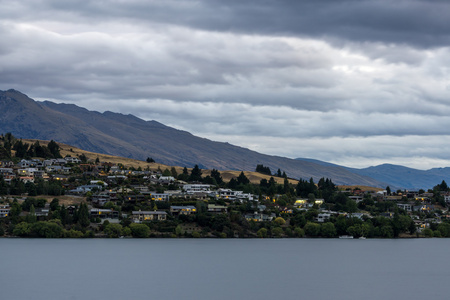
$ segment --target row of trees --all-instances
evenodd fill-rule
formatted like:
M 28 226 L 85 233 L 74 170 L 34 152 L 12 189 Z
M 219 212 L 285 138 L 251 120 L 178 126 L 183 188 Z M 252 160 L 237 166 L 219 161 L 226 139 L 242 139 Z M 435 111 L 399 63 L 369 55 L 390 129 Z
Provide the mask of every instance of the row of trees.
M 262 164 L 258 164 L 256 167 L 255 171 L 260 173 L 263 174 L 267 175 L 272 176 L 272 173 L 269 167 L 265 166 Z M 287 177 L 286 173 L 283 171 L 282 173 L 280 169 L 278 169 L 276 173 L 273 174 L 273 176 L 282 177 Z
M 41 178 L 34 181 L 36 182 L 29 182 L 25 183 L 19 178 L 14 178 L 9 184 L 5 182 L 4 178 L 0 175 L 0 196 L 5 195 L 21 195 L 28 192 L 28 196 L 46 195 L 57 196 L 64 195 L 65 191 L 60 181 L 46 181 Z
M 320 223 L 314 222 L 314 217 L 317 212 L 311 211 L 302 213 L 298 213 L 290 217 L 290 226 L 280 226 L 280 223 L 275 224 L 278 219 L 271 223 L 261 224 L 261 226 L 257 231 L 258 237 L 275 237 L 284 235 L 290 237 L 320 237 L 331 238 L 343 235 L 350 235 L 356 237 L 370 237 L 393 238 L 397 237 L 402 233 L 408 233 L 413 234 L 417 231 L 414 223 L 409 216 L 398 213 L 393 219 L 380 216 L 372 219 L 349 218 L 342 215 L 337 217 L 333 217 L 328 221 L 324 223 Z M 446 225 L 439 225 L 439 229 L 450 236 L 450 223 L 442 223 Z
M 196 164 L 191 172 L 185 167 L 182 173 L 178 175 L 174 170 L 165 170 L 163 175 L 171 175 L 180 180 L 192 182 L 200 182 L 242 191 L 249 193 L 272 196 L 276 194 L 287 194 L 292 201 L 297 196 L 306 198 L 313 194 L 315 198 L 322 198 L 329 199 L 337 189 L 336 185 L 329 178 L 321 178 L 316 186 L 314 179 L 306 180 L 300 179 L 296 186 L 290 183 L 285 173 L 278 170 L 280 177 L 284 178 L 284 184 L 278 184 L 273 176 L 268 179 L 261 179 L 259 184 L 252 184 L 246 175 L 242 172 L 235 178 L 230 179 L 228 183 L 224 182 L 219 171 L 213 168 L 210 175 L 203 177 L 202 171 Z M 257 171 L 261 173 L 270 175 L 270 169 L 261 165 L 257 165 Z
M 16 138 L 10 133 L 0 135 L 0 159 L 12 159 L 12 150 L 15 150 L 15 158 L 30 158 L 34 157 L 49 158 L 60 158 L 60 147 L 55 141 L 51 140 L 47 146 L 43 145 L 40 145 L 39 141 L 34 142 L 36 143 L 30 144 L 26 143 Z

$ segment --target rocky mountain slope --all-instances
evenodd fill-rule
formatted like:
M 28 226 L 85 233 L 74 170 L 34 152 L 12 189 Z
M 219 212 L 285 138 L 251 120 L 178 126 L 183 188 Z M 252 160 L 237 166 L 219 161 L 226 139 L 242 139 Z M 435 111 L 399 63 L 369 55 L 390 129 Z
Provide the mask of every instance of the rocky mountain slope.
M 307 161 L 301 161 L 282 157 L 266 155 L 227 143 L 217 142 L 195 136 L 185 131 L 178 130 L 164 125 L 155 121 L 146 121 L 131 115 L 109 112 L 99 113 L 82 108 L 72 104 L 57 104 L 49 101 L 37 102 L 16 90 L 0 91 L 0 133 L 10 132 L 17 137 L 24 138 L 48 140 L 52 139 L 59 142 L 72 145 L 88 151 L 120 156 L 142 160 L 151 157 L 162 164 L 192 167 L 197 164 L 202 168 L 225 170 L 244 170 L 253 171 L 258 163 L 270 167 L 273 172 L 279 169 L 286 172 L 289 177 L 309 179 L 311 177 L 317 180 L 322 177 L 330 178 L 337 184 L 352 184 L 381 187 L 385 184 L 366 176 L 356 174 L 340 166 L 327 166 Z

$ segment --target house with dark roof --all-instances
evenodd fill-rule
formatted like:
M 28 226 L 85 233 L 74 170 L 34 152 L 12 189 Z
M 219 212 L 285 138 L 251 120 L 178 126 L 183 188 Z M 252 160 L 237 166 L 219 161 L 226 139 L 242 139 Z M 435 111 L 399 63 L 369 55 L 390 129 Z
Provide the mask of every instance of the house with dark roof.
M 147 221 L 165 221 L 167 218 L 167 213 L 164 211 L 132 211 L 132 215 L 131 217 L 134 223 L 139 223 Z

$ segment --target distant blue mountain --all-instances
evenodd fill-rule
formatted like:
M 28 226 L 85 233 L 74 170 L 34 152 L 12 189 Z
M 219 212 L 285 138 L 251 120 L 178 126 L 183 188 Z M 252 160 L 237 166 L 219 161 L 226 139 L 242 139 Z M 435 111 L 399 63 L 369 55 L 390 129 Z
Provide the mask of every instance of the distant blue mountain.
M 430 189 L 444 180 L 448 183 L 450 182 L 450 167 L 442 168 L 435 168 L 425 171 L 392 164 L 383 164 L 381 165 L 360 169 L 340 166 L 356 174 L 369 177 L 381 182 L 385 183 L 393 189 L 406 189 L 411 190 L 426 189 Z M 308 158 L 298 158 L 298 160 L 311 162 L 325 166 L 333 166 L 338 167 L 339 165 Z

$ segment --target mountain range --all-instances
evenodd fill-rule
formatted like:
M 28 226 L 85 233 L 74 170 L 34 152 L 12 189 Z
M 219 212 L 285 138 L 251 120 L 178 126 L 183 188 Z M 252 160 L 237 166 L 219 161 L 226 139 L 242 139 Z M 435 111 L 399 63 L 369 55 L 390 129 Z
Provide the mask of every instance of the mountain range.
M 102 113 L 88 110 L 73 104 L 59 104 L 48 101 L 39 102 L 16 90 L 0 91 L 0 133 L 11 132 L 15 137 L 31 139 L 53 140 L 78 147 L 89 151 L 143 160 L 151 156 L 155 161 L 168 165 L 192 167 L 197 164 L 200 168 L 224 170 L 243 170 L 254 171 L 258 163 L 268 167 L 274 172 L 279 169 L 285 172 L 290 177 L 308 179 L 312 177 L 316 182 L 323 177 L 332 179 L 338 185 L 361 185 L 379 187 L 390 185 L 397 188 L 426 188 L 431 187 L 450 177 L 450 169 L 435 169 L 428 171 L 421 171 L 398 166 L 387 167 L 381 166 L 364 169 L 354 169 L 310 159 L 296 159 L 267 155 L 227 143 L 213 141 L 192 135 L 188 132 L 172 128 L 155 121 L 145 121 L 134 116 L 107 111 Z
M 435 168 L 427 170 L 420 170 L 392 164 L 381 164 L 383 165 L 373 166 L 366 168 L 359 169 L 355 168 L 343 167 L 350 171 L 350 172 L 369 177 L 381 182 L 387 183 L 391 188 L 398 189 L 408 189 L 413 190 L 426 189 L 430 189 L 444 180 L 450 182 L 450 167 L 442 168 Z M 326 166 L 340 166 L 334 164 L 313 159 L 297 158 L 299 160 L 312 162 Z

